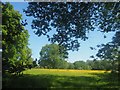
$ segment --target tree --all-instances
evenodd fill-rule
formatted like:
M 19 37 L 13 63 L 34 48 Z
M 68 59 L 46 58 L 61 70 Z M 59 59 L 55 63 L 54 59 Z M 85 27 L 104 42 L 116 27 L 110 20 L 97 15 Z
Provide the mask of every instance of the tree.
M 67 61 L 63 60 L 59 60 L 61 61 L 57 64 L 60 65 L 56 68 L 61 69 L 67 69 L 69 65 Z
M 72 64 L 74 64 L 74 68 L 77 69 L 82 69 L 80 70 L 84 69 L 82 70 L 89 69 L 89 66 L 83 61 L 76 61 Z
M 96 70 L 111 70 L 112 68 L 112 62 L 108 60 L 87 60 L 86 64 L 87 62 L 87 65 L 91 68 L 89 69 Z
M 74 64 L 72 63 L 67 63 L 69 64 L 68 69 L 74 69 Z
M 106 44 L 102 44 L 99 49 L 98 53 L 95 55 L 101 59 L 110 60 L 112 62 L 112 66 L 111 70 L 119 71 L 120 72 L 119 70 L 120 64 L 119 65 L 120 61 L 119 58 L 120 60 L 120 49 L 119 51 L 120 47 L 120 39 L 119 41 L 120 35 L 120 31 L 117 31 L 114 37 L 113 38 L 112 42 L 110 42 Z
M 93 60 L 92 70 L 104 70 L 104 68 L 102 64 L 101 66 L 101 61 L 99 60 Z
M 33 67 L 36 67 L 37 65 L 37 57 L 34 62 L 33 60 Z
M 69 53 L 67 53 L 65 48 L 56 44 L 49 44 L 51 45 L 46 45 L 43 47 L 42 48 L 40 52 L 40 58 L 39 62 L 40 66 L 44 67 L 44 68 L 48 67 L 46 68 L 60 68 L 62 64 L 65 64 L 65 60 L 64 62 L 65 58 L 67 58 L 68 54 Z
M 100 2 L 96 3 L 86 2 L 79 3 L 81 2 L 45 2 L 47 3 L 39 2 L 31 2 L 27 3 L 29 4 L 26 10 L 24 10 L 24 11 L 27 16 L 31 16 L 35 18 L 34 19 L 31 26 L 32 26 L 32 29 L 35 29 L 35 34 L 39 36 L 44 35 L 45 35 L 49 38 L 47 39 L 53 43 L 57 42 L 58 44 L 63 46 L 67 48 L 69 50 L 78 50 L 79 45 L 80 47 L 80 41 L 79 43 L 78 39 L 86 40 L 88 37 L 87 38 L 87 33 L 96 29 L 97 26 L 98 30 L 98 31 L 105 32 L 115 31 L 119 30 L 120 24 L 120 15 L 119 10 L 120 6 L 119 2 L 108 2 L 104 3 Z M 50 33 L 53 29 L 53 28 L 55 29 L 55 33 L 52 34 L 50 38 L 50 36 L 49 31 Z
M 112 63 L 112 61 L 108 60 L 100 60 L 101 69 L 104 70 L 111 70 L 113 66 Z
M 7 72 L 11 73 L 15 73 L 18 74 L 26 68 L 31 64 L 31 51 L 27 45 L 28 45 L 28 40 L 29 36 L 28 31 L 24 29 L 23 25 L 21 23 L 21 14 L 19 14 L 19 12 L 14 10 L 13 6 L 8 3 L 2 3 L 2 27 L 1 25 L 2 29 L 2 51 L 3 49 L 2 57 L 3 75 Z

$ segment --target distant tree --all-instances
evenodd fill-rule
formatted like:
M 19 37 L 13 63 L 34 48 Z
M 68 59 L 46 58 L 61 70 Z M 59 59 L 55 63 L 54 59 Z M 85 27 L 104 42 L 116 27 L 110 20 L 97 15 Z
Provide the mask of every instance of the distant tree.
M 113 68 L 112 61 L 108 60 L 100 60 L 100 64 L 102 68 L 100 69 L 107 70 L 111 70 Z
M 63 65 L 67 62 L 63 61 L 66 60 L 64 59 L 68 57 L 68 53 L 67 53 L 65 48 L 56 44 L 50 44 L 49 45 L 45 45 L 43 48 L 42 46 L 42 50 L 40 52 L 40 58 L 39 62 L 40 66 L 50 68 L 60 68 L 61 66 L 62 65 Z
M 74 64 L 74 68 L 77 69 L 82 69 L 80 70 L 84 69 L 82 70 L 89 69 L 89 66 L 83 61 L 76 61 L 72 64 Z
M 63 60 L 61 60 L 58 67 L 60 69 L 67 69 L 69 65 L 67 61 Z
M 65 47 L 69 50 L 78 50 L 79 45 L 80 47 L 80 41 L 79 43 L 78 39 L 86 40 L 88 38 L 87 35 L 90 31 L 94 31 L 96 28 L 97 27 L 99 32 L 106 32 L 115 31 L 119 30 L 120 24 L 120 15 L 119 11 L 120 6 L 119 2 L 105 2 L 107 3 L 100 2 L 96 3 L 96 2 L 91 3 L 91 2 L 50 2 L 42 3 L 44 2 L 31 2 L 27 3 L 29 4 L 25 11 L 26 16 L 30 16 L 34 17 L 32 24 L 32 29 L 35 29 L 35 34 L 39 36 L 44 35 L 46 35 L 47 36 L 49 41 L 54 42 L 52 43 L 56 42 L 60 45 L 61 45 Z M 52 34 L 51 36 L 49 32 L 54 28 L 56 32 Z
M 33 60 L 33 67 L 37 67 L 38 66 L 37 63 L 37 57 L 34 62 Z
M 87 60 L 87 62 L 86 62 L 90 68 L 90 69 L 95 70 L 111 70 L 113 68 L 112 61 L 108 60 Z
M 93 60 L 93 64 L 92 69 L 95 70 L 102 70 L 103 68 L 102 69 L 101 64 L 99 60 Z M 103 65 L 102 64 L 102 66 L 103 66 Z
M 28 40 L 29 36 L 28 31 L 24 29 L 23 25 L 21 23 L 21 14 L 19 14 L 19 12 L 14 10 L 13 6 L 8 3 L 2 3 L 2 27 L 1 25 L 2 29 L 2 52 L 3 50 L 2 57 L 2 64 L 3 74 L 4 76 L 6 72 L 14 73 L 18 74 L 24 70 L 24 69 L 28 67 L 27 66 L 31 64 L 31 51 L 27 45 L 28 45 Z
M 67 63 L 69 64 L 68 69 L 74 69 L 74 64 L 72 63 Z
M 93 67 L 93 60 L 87 60 L 86 62 L 89 67 L 89 69 L 92 69 Z

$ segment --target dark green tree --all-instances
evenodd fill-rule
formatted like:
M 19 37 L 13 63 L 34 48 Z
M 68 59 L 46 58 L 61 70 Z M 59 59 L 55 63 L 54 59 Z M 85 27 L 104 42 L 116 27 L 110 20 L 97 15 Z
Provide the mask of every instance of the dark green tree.
M 33 62 L 33 67 L 37 67 L 38 66 L 37 63 L 37 57 Z
M 87 65 L 91 68 L 89 69 L 96 70 L 111 70 L 113 66 L 112 63 L 112 61 L 108 60 L 88 60 L 86 61 Z
M 92 66 L 92 70 L 104 70 L 103 64 L 102 66 L 100 60 L 94 60 L 91 62 L 93 62 Z
M 64 59 L 65 61 L 65 57 L 66 59 L 68 55 L 68 53 L 67 53 L 65 48 L 56 44 L 51 44 L 49 45 L 44 45 L 46 46 L 42 47 L 42 50 L 40 52 L 40 58 L 39 63 L 41 67 L 48 68 L 62 68 L 62 65 L 66 64 L 65 63 Z
M 29 4 L 26 10 L 24 10 L 24 11 L 27 16 L 31 16 L 35 18 L 34 19 L 31 26 L 32 26 L 32 29 L 35 29 L 35 34 L 39 36 L 44 35 L 46 35 L 51 42 L 53 43 L 57 42 L 58 44 L 63 46 L 67 48 L 69 50 L 78 50 L 78 48 L 80 45 L 80 43 L 78 39 L 86 40 L 88 37 L 87 38 L 87 33 L 96 29 L 96 27 L 98 31 L 105 32 L 115 31 L 119 30 L 120 26 L 120 3 L 118 2 L 105 2 L 107 3 L 99 2 L 92 2 L 94 3 L 88 2 L 65 2 L 45 2 L 47 3 L 39 2 L 29 2 Z M 49 32 L 53 31 L 53 27 L 55 30 L 53 34 L 51 36 Z
M 112 64 L 112 66 L 111 70 L 119 71 L 120 72 L 119 70 L 120 66 L 120 39 L 119 41 L 120 37 L 120 31 L 117 31 L 114 37 L 113 36 L 113 40 L 110 42 L 109 43 L 100 45 L 100 47 L 98 48 L 100 48 L 97 54 L 95 55 L 101 59 L 108 60 L 110 60 Z
M 72 64 L 74 64 L 74 68 L 77 69 L 86 70 L 84 69 L 89 69 L 89 66 L 85 63 L 87 62 L 81 61 L 76 61 Z
M 69 64 L 68 69 L 74 69 L 74 64 L 72 63 L 67 63 Z
M 3 74 L 4 76 L 6 72 L 14 73 L 18 74 L 26 68 L 32 63 L 30 57 L 31 59 L 31 51 L 27 45 L 28 45 L 28 40 L 29 36 L 28 31 L 24 29 L 23 25 L 21 23 L 21 19 L 22 21 L 21 17 L 22 17 L 20 13 L 19 15 L 19 12 L 14 10 L 13 6 L 9 3 L 2 3 L 2 27 L 1 25 L 2 29 L 2 51 L 3 49 L 2 58 Z
M 58 67 L 56 68 L 61 69 L 67 69 L 69 65 L 67 61 L 63 59 L 64 60 L 60 60 L 59 64 L 58 62 Z
M 110 60 L 100 60 L 101 69 L 104 70 L 111 70 L 113 66 L 112 61 Z

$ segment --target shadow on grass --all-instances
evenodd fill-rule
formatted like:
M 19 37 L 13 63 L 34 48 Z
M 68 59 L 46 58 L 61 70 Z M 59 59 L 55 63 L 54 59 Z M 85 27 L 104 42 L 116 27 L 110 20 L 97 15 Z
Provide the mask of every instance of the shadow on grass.
M 96 80 L 97 78 L 97 83 L 100 84 L 102 82 L 106 83 L 105 87 L 112 88 L 120 88 L 120 83 L 119 78 L 120 78 L 118 74 L 116 73 L 110 73 L 104 72 L 106 73 L 90 73 L 93 75 L 97 76 Z
M 91 74 L 96 76 L 62 76 L 48 75 L 44 74 L 46 75 L 31 75 L 27 74 L 20 77 L 12 77 L 7 79 L 3 79 L 3 88 L 79 88 L 81 90 L 87 90 L 84 88 L 92 88 L 91 90 L 104 90 L 100 88 L 117 88 L 118 84 L 116 83 L 112 83 L 112 80 L 107 79 L 109 78 L 108 76 L 110 75 L 106 74 L 97 74 L 93 73 Z M 89 90 L 91 89 L 87 89 Z

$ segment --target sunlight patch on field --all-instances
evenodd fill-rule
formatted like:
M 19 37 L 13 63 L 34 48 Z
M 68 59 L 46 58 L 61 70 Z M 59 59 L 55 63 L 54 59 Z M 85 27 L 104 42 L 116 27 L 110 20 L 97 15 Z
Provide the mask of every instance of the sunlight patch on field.
M 64 76 L 94 76 L 94 73 L 98 74 L 96 73 L 102 73 L 100 74 L 107 72 L 104 70 L 75 70 L 61 69 L 30 69 L 32 70 L 28 70 L 24 71 L 24 74 L 28 74 L 39 75 L 48 74 L 46 75 L 51 75 Z M 110 72 L 109 70 L 108 72 Z

